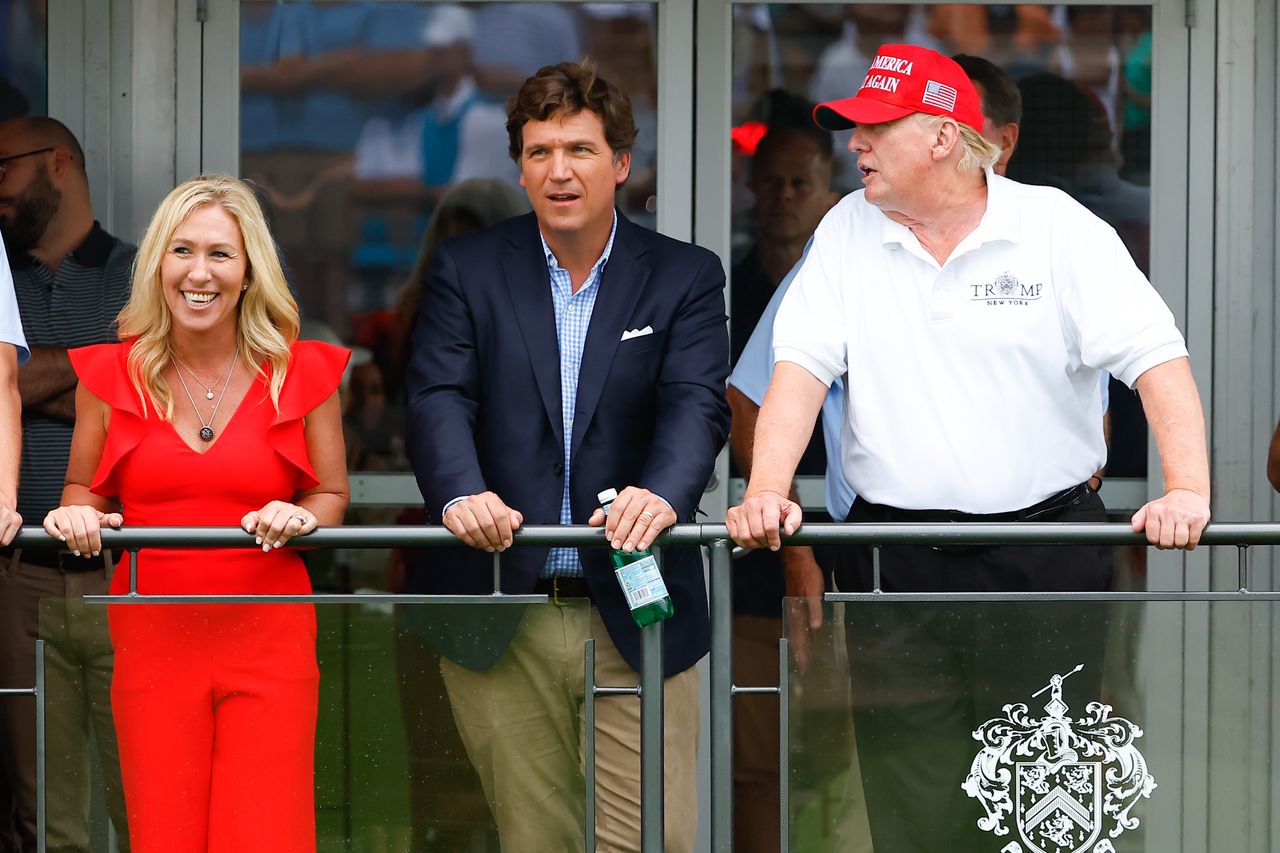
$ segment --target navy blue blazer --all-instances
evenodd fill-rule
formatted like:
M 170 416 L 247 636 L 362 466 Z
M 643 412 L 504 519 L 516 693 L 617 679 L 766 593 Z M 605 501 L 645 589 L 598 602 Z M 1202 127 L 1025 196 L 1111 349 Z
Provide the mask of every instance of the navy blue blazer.
M 531 213 L 443 243 L 424 289 L 406 380 L 409 457 L 433 524 L 451 499 L 490 490 L 524 515 L 524 524 L 559 524 L 564 481 L 559 353 L 547 265 L 535 217 Z M 613 249 L 602 276 L 584 348 L 570 448 L 572 522 L 584 525 L 598 504 L 598 491 L 634 485 L 648 489 L 669 501 L 681 522 L 691 522 L 729 428 L 730 415 L 725 396 L 729 359 L 723 268 L 713 253 L 636 226 L 619 214 Z M 433 608 L 429 618 L 415 620 L 443 655 L 481 672 L 497 661 L 517 630 L 521 607 L 494 605 L 463 608 Z M 676 610 L 665 631 L 664 673 L 670 676 L 693 665 L 709 648 L 709 625 L 701 555 L 696 547 L 665 550 L 663 572 Z M 633 669 L 640 666 L 640 638 L 603 547 L 580 549 L 586 581 L 615 645 Z M 492 590 L 492 556 L 463 547 L 428 552 L 419 587 L 434 593 L 484 593 Z M 530 593 L 546 562 L 547 547 L 516 547 L 503 553 L 503 592 Z M 623 332 L 647 327 L 654 333 L 622 340 Z

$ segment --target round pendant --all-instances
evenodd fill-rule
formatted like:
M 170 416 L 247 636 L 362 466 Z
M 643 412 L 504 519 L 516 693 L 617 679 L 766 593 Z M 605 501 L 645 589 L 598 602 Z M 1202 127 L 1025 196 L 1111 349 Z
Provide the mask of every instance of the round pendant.
M 213 400 L 215 396 L 213 390 L 207 390 L 206 395 L 206 399 Z
M 214 430 L 208 426 L 203 426 L 199 432 L 199 436 L 203 441 L 208 442 L 212 441 L 215 436 Z

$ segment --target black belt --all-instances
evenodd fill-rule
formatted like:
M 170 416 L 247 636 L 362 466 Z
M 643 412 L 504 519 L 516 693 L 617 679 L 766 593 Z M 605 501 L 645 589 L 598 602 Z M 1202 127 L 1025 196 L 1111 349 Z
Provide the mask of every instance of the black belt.
M 584 577 L 573 576 L 540 577 L 534 585 L 533 593 L 547 595 L 554 603 L 558 603 L 562 599 L 578 598 L 590 600 L 592 596 L 588 583 Z
M 950 510 L 916 509 L 903 509 L 865 502 L 887 521 L 924 523 L 947 522 L 983 522 L 1048 521 L 1080 503 L 1093 491 L 1086 482 L 1057 493 L 1035 504 L 1019 510 L 998 513 L 976 514 Z
M 105 570 L 106 566 L 104 553 L 96 556 L 79 557 L 67 551 L 44 548 L 25 548 L 11 546 L 0 548 L 0 560 L 8 561 L 17 556 L 20 563 L 55 569 L 63 573 L 79 573 Z

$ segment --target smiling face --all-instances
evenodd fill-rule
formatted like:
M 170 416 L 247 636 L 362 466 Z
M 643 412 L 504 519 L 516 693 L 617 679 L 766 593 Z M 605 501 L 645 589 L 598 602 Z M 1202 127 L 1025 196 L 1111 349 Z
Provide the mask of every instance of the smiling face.
M 912 114 L 904 118 L 881 124 L 858 124 L 849 142 L 849 150 L 857 156 L 857 166 L 866 191 L 865 200 L 886 212 L 903 212 L 911 207 L 914 200 L 929 196 L 929 175 L 934 162 L 931 151 L 932 132 Z
M 615 153 L 607 143 L 601 119 L 592 111 L 584 110 L 574 115 L 557 115 L 545 121 L 529 121 L 522 127 L 521 172 L 520 184 L 526 190 L 542 232 L 569 236 L 580 233 L 593 234 L 603 228 L 606 235 L 611 227 L 617 186 L 628 178 L 630 162 L 630 152 Z
M 214 203 L 193 210 L 174 232 L 168 243 L 160 265 L 160 277 L 165 300 L 172 317 L 174 331 L 198 335 L 230 330 L 233 336 L 237 320 L 237 308 L 248 269 L 241 231 L 236 219 L 223 208 Z

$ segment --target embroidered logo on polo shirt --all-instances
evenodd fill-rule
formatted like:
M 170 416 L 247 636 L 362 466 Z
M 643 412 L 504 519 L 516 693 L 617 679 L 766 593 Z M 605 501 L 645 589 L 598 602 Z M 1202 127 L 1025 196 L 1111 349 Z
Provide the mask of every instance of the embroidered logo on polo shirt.
M 970 285 L 970 301 L 983 301 L 990 305 L 1026 305 L 1041 298 L 1044 287 L 1043 283 L 1025 284 L 1010 272 L 1006 271 L 1000 275 L 993 282 Z

